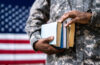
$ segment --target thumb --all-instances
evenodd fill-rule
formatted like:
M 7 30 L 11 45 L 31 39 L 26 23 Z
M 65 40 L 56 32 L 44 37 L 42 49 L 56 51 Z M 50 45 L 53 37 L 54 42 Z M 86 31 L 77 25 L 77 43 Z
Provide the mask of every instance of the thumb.
M 49 37 L 44 39 L 43 41 L 45 42 L 49 42 L 53 41 L 54 37 L 52 36 Z

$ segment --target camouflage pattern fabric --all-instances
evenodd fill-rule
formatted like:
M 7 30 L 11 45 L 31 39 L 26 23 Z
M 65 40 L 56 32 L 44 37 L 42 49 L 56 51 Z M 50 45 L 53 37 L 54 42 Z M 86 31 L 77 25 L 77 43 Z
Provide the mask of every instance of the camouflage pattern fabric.
M 90 23 L 91 24 L 84 25 L 80 24 L 76 24 L 76 29 L 75 40 L 75 44 L 74 48 L 67 49 L 62 53 L 50 55 L 48 55 L 46 65 L 100 65 L 100 0 L 36 0 L 32 7 L 30 11 L 30 15 L 28 19 L 26 24 L 26 28 L 25 28 L 30 38 L 30 43 L 33 47 L 34 45 L 34 44 L 37 40 L 41 39 L 40 33 L 41 29 L 41 25 L 44 24 L 53 22 L 57 22 L 57 21 L 63 14 L 72 10 L 76 10 L 84 12 L 92 12 L 92 17 Z

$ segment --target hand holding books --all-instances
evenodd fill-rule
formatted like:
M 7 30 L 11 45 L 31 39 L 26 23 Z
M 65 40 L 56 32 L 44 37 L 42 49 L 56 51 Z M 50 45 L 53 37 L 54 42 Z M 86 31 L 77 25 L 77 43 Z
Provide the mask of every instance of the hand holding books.
M 45 53 L 50 55 L 53 54 L 63 52 L 65 50 L 59 50 L 50 45 L 49 46 L 49 42 L 51 42 L 54 38 L 52 35 L 51 37 L 45 38 L 38 40 L 35 44 L 35 48 L 37 51 L 41 51 Z
M 62 22 L 64 22 L 66 19 L 71 18 L 73 19 L 69 21 L 66 25 L 67 26 L 71 25 L 73 23 L 86 24 L 88 24 L 89 23 L 92 16 L 92 13 L 88 12 L 81 12 L 76 10 L 72 10 L 72 11 L 66 13 L 61 17 L 59 21 Z
M 37 47 L 37 46 L 41 46 L 42 47 L 42 49 L 41 48 L 39 48 L 40 51 L 42 51 L 48 54 L 49 52 L 52 51 L 51 55 L 53 53 L 56 53 L 57 52 L 58 53 L 58 50 L 54 48 L 51 45 L 54 45 L 58 47 L 61 47 L 61 48 L 69 48 L 69 47 L 73 47 L 74 46 L 74 35 L 75 35 L 75 23 L 79 23 L 79 24 L 88 24 L 91 18 L 92 14 L 87 12 L 80 12 L 80 11 L 70 11 L 70 12 L 64 14 L 64 15 L 61 17 L 60 22 L 54 22 L 54 23 L 46 24 L 41 27 L 41 36 L 43 39 L 46 39 L 47 37 L 49 37 L 49 36 L 54 36 L 54 40 L 50 42 L 51 45 L 48 44 L 47 46 L 45 46 L 45 44 L 42 44 L 44 46 L 42 47 L 40 44 L 41 42 L 40 42 L 42 39 L 39 40 L 38 42 L 36 43 L 36 45 L 35 45 Z M 69 21 L 67 24 L 64 26 L 62 23 L 63 22 L 67 19 L 69 18 L 72 18 L 72 20 Z M 47 50 L 43 50 L 44 48 L 43 47 L 46 47 L 47 48 Z M 63 30 L 67 29 L 67 31 L 63 32 Z M 62 51 L 62 50 L 59 50 L 59 51 Z M 65 26 L 67 26 L 66 28 Z M 66 32 L 68 33 L 66 34 Z M 63 41 L 65 39 L 65 41 Z M 68 40 L 66 41 L 66 39 Z M 63 45 L 62 43 L 64 43 Z M 51 25 L 51 24 L 53 24 Z M 59 32 L 59 31 L 61 31 Z M 56 42 L 58 42 L 56 43 Z M 48 49 L 49 48 L 49 50 Z M 54 49 L 52 50 L 52 49 Z M 65 35 L 66 34 L 66 35 Z M 44 42 L 43 43 L 44 43 Z M 49 42 L 48 42 L 49 43 Z M 47 48 L 48 47 L 48 48 Z
M 64 26 L 64 23 L 58 22 L 55 22 L 51 23 L 42 25 L 41 30 L 41 36 L 42 38 L 46 38 L 52 36 L 54 36 L 54 40 L 50 42 L 50 45 L 53 45 L 57 47 L 58 48 L 67 48 L 68 50 L 69 47 L 73 47 L 74 45 L 74 36 L 75 30 L 75 26 L 73 23 L 71 26 L 67 27 Z

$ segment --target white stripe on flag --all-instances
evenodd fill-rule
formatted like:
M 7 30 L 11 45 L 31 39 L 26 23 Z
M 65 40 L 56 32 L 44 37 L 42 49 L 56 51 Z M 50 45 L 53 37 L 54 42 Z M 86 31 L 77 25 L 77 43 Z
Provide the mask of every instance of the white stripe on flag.
M 27 34 L 0 34 L 0 39 L 7 39 L 10 40 L 8 39 L 12 40 L 10 39 L 22 40 L 28 40 L 29 39 Z
M 46 58 L 46 54 L 0 54 L 0 61 L 4 61 L 9 60 L 10 61 L 11 60 L 15 61 L 16 60 L 45 60 Z
M 5 43 L 0 43 L 0 49 L 7 50 L 32 50 L 32 48 L 30 44 L 5 44 L 7 43 L 3 44 Z

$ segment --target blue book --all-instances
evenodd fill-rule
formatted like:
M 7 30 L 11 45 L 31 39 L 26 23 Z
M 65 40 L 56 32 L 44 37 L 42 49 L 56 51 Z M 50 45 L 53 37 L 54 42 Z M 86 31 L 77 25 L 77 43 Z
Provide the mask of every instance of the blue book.
M 61 42 L 60 45 L 61 43 L 60 48 L 63 48 L 63 26 L 62 24 L 61 33 Z

